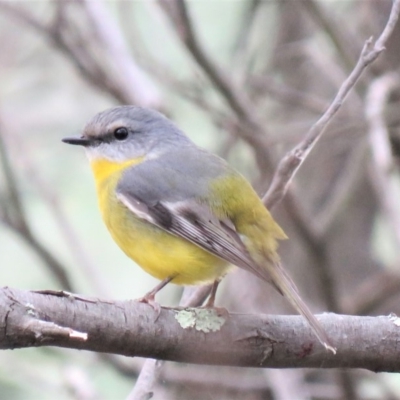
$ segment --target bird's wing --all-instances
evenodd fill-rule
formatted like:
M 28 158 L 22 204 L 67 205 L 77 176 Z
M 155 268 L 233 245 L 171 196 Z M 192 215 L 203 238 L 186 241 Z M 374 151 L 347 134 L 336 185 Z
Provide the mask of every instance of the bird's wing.
M 157 159 L 149 160 L 134 167 L 122 176 L 116 190 L 117 198 L 136 216 L 172 234 L 185 239 L 193 243 L 207 251 L 237 266 L 248 270 L 262 279 L 269 279 L 261 273 L 250 256 L 233 223 L 227 218 L 221 219 L 215 216 L 203 196 L 208 190 L 210 180 L 223 176 L 230 168 L 223 160 L 194 147 L 188 147 L 185 151 L 169 152 L 168 159 L 163 160 L 163 154 Z M 187 179 L 194 175 L 196 179 Z
M 207 206 L 198 202 L 193 199 L 174 202 L 160 201 L 150 204 L 130 193 L 121 190 L 117 190 L 117 198 L 133 213 L 138 217 L 170 233 L 187 240 L 193 243 L 207 251 L 233 264 L 249 271 L 263 279 L 271 280 L 263 274 L 262 274 L 249 255 L 246 248 L 231 222 L 227 219 L 223 221 L 215 217 Z

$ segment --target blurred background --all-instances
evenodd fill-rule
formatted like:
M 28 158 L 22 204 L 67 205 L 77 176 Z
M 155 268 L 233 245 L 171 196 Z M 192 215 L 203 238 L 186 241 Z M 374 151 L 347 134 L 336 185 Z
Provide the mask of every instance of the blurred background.
M 143 296 L 156 282 L 121 252 L 109 236 L 99 216 L 91 173 L 83 151 L 60 143 L 64 136 L 78 135 L 86 121 L 99 111 L 120 104 L 135 104 L 159 109 L 175 121 L 197 144 L 221 155 L 251 180 L 261 196 L 265 193 L 279 159 L 302 139 L 307 131 L 321 115 L 356 62 L 365 39 L 380 34 L 388 18 L 391 0 L 286 0 L 188 1 L 143 1 L 54 1 L 0 3 L 0 285 L 28 289 L 60 289 L 112 299 L 129 299 Z M 400 77 L 400 28 L 399 24 L 382 56 L 369 68 L 297 175 L 286 198 L 272 212 L 291 239 L 281 244 L 280 253 L 311 310 L 364 315 L 400 313 L 400 275 L 399 271 L 400 221 L 399 157 L 400 153 Z M 153 399 L 282 399 L 400 399 L 400 377 L 395 374 L 375 374 L 362 370 L 265 370 L 200 366 L 165 363 Z M 55 399 L 65 400 L 120 399 L 129 395 L 144 360 L 118 357 L 54 348 L 3 351 L 0 356 L 0 399 Z M 216 303 L 238 313 L 292 313 L 289 305 L 272 288 L 243 271 L 235 271 L 224 280 Z M 177 305 L 183 289 L 171 284 L 157 296 L 162 305 Z

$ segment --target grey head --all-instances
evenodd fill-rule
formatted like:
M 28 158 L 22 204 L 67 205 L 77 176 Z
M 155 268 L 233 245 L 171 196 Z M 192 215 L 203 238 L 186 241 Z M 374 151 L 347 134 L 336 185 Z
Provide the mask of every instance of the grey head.
M 67 143 L 81 145 L 85 147 L 89 160 L 104 159 L 117 162 L 122 162 L 141 157 L 149 159 L 156 158 L 171 149 L 180 146 L 189 146 L 193 143 L 170 120 L 160 113 L 154 110 L 135 106 L 120 106 L 97 113 L 86 125 L 80 138 L 66 138 L 62 140 Z

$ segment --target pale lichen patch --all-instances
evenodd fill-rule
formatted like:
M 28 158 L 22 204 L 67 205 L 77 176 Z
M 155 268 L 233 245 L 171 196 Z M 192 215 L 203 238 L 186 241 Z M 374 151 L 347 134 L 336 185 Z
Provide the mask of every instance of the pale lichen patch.
M 217 311 L 213 309 L 201 308 L 186 308 L 186 309 L 179 311 L 175 314 L 175 318 L 183 329 L 193 328 L 206 333 L 219 331 L 226 321 L 224 317 L 220 316 Z

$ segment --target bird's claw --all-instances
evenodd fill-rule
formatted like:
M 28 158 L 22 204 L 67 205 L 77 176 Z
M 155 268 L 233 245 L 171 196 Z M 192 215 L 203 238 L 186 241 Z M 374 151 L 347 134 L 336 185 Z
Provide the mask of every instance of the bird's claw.
M 156 318 L 155 320 L 156 322 L 159 317 L 161 312 L 161 307 L 159 303 L 155 301 L 155 296 L 153 295 L 146 295 L 136 300 L 138 302 L 147 304 L 152 307 L 156 314 Z

